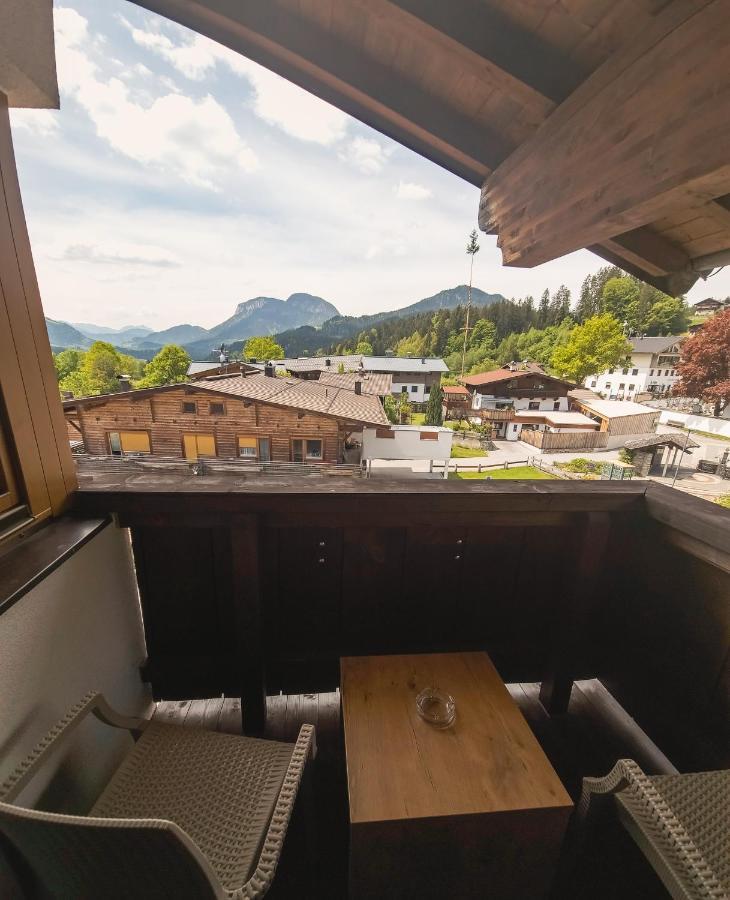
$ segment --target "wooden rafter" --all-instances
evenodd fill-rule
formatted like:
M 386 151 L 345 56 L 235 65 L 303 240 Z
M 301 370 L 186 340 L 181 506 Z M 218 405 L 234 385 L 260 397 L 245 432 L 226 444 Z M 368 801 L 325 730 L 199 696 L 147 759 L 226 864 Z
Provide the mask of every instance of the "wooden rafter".
M 501 90 L 526 101 L 536 97 L 560 103 L 574 90 L 587 74 L 535 34 L 522 28 L 499 11 L 478 0 L 462 0 L 458 3 L 445 3 L 441 0 L 387 0 L 390 4 L 408 12 L 415 20 L 427 26 L 432 34 L 444 36 L 462 49 L 478 56 L 489 69 L 491 77 L 497 81 Z
M 505 264 L 533 266 L 587 245 L 594 245 L 636 230 L 662 215 L 667 207 L 686 201 L 706 202 L 726 193 L 730 184 L 730 72 L 726 62 L 730 47 L 730 20 L 724 0 L 697 0 L 693 3 L 672 3 L 629 45 L 616 52 L 561 105 L 530 140 L 526 141 L 484 184 L 480 223 L 485 230 L 497 229 Z M 651 266 L 657 273 L 658 242 L 643 235 L 643 251 L 650 245 Z M 613 252 L 627 252 L 626 241 L 618 241 Z

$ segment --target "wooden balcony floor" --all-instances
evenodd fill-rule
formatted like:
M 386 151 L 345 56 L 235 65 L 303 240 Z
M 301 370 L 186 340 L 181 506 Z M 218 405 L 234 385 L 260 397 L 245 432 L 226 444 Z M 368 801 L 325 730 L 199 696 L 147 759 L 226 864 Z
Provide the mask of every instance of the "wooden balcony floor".
M 675 771 L 671 764 L 598 680 L 579 681 L 573 690 L 567 715 L 550 717 L 539 702 L 539 683 L 508 684 L 509 690 L 574 801 L 578 799 L 583 776 L 606 774 L 618 758 L 634 758 L 649 775 Z M 318 752 L 314 781 L 319 846 L 327 850 L 318 897 L 345 900 L 347 893 L 348 806 L 339 692 L 328 693 L 268 696 L 265 737 L 293 742 L 302 722 L 316 725 Z M 591 838 L 575 868 L 554 887 L 553 900 L 576 900 L 590 895 L 592 900 L 662 899 L 669 896 L 625 832 L 611 817 Z M 154 716 L 170 722 L 232 733 L 241 733 L 240 701 L 234 698 L 218 699 L 159 702 Z M 272 899 L 302 896 L 296 873 L 283 865 L 270 895 Z

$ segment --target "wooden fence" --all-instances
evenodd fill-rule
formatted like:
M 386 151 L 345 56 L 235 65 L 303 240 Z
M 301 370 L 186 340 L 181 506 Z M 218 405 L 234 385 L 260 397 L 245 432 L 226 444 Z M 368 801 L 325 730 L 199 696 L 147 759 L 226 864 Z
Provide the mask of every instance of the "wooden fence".
M 560 452 L 564 450 L 587 450 L 606 447 L 608 436 L 606 432 L 594 431 L 587 432 L 577 431 L 552 432 L 527 430 L 523 427 L 519 436 L 520 440 L 546 452 Z

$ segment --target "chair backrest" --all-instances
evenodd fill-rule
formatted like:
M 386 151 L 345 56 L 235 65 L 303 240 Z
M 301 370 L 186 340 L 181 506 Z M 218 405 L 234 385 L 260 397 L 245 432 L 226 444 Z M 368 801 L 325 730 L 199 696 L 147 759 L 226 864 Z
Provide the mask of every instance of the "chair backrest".
M 38 883 L 30 886 L 32 894 L 64 900 L 128 900 L 138 897 L 173 898 L 177 900 L 219 900 L 225 895 L 216 876 L 196 846 L 178 826 L 168 821 L 148 819 L 106 819 L 48 813 L 0 803 L 0 829 Z

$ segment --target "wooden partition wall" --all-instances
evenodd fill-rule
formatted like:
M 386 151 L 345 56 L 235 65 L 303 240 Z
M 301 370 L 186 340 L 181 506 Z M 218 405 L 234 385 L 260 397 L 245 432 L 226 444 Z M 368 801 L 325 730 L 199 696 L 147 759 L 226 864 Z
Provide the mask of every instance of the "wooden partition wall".
M 648 482 L 566 482 L 500 483 L 363 481 L 342 487 L 284 478 L 273 486 L 250 480 L 226 492 L 189 477 L 183 490 L 149 489 L 147 482 L 131 482 L 124 491 L 79 493 L 79 506 L 90 513 L 113 509 L 131 530 L 149 654 L 145 674 L 158 698 L 208 697 L 222 692 L 243 696 L 247 730 L 263 723 L 265 693 L 331 690 L 338 682 L 338 660 L 341 655 L 478 648 L 487 649 L 505 681 L 542 681 L 542 703 L 554 714 L 566 708 L 574 678 L 599 676 L 680 769 L 730 764 L 730 513 L 713 504 Z

